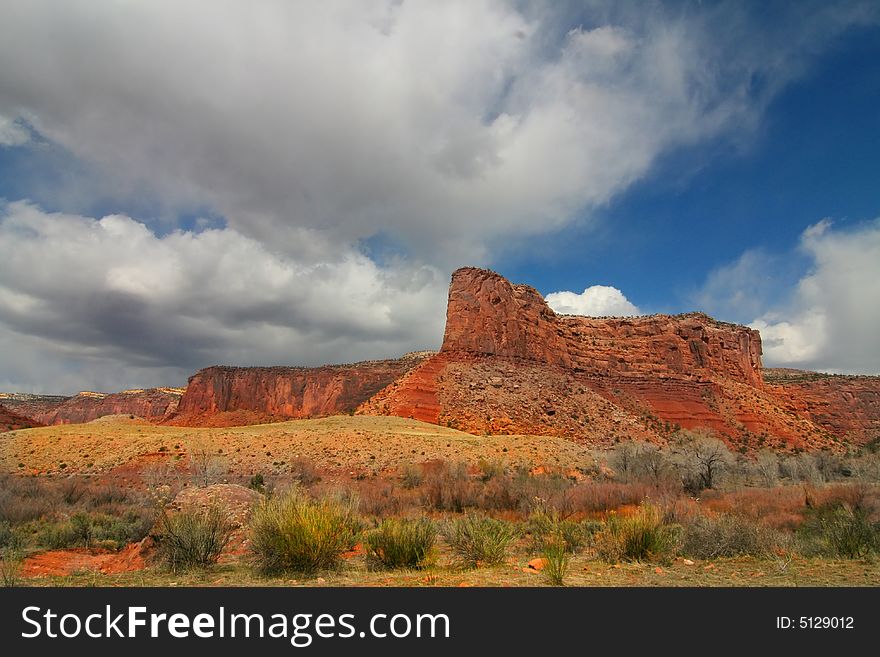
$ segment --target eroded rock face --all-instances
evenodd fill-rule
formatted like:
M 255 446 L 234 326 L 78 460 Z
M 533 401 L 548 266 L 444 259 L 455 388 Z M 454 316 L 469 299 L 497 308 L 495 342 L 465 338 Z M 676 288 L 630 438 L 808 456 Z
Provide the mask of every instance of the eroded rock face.
M 155 388 L 131 390 L 110 394 L 91 392 L 82 392 L 66 399 L 62 402 L 32 416 L 36 420 L 47 425 L 84 423 L 109 415 L 133 415 L 151 421 L 161 421 L 175 411 L 183 391 L 177 388 Z
M 498 274 L 483 269 L 465 268 L 454 272 L 449 293 L 446 330 L 441 352 L 463 352 L 528 360 L 576 371 L 637 377 L 646 375 L 708 379 L 714 376 L 723 376 L 761 387 L 761 342 L 759 333 L 747 327 L 719 322 L 702 313 L 602 319 L 557 315 L 534 288 L 524 285 L 513 285 Z
M 354 364 L 309 368 L 287 367 L 212 367 L 199 371 L 191 378 L 174 417 L 170 419 L 169 423 L 203 426 L 217 426 L 276 421 L 284 419 L 323 416 L 354 411 L 357 406 L 422 362 L 426 354 L 412 354 L 396 360 L 368 361 Z
M 858 444 L 862 444 L 880 438 L 880 376 L 856 376 L 824 375 L 816 373 L 788 370 L 784 375 L 782 370 L 771 370 L 772 384 L 767 386 L 776 397 L 780 399 L 788 410 L 808 419 L 841 439 Z
M 35 427 L 41 424 L 30 418 L 18 414 L 0 405 L 0 432 L 11 431 L 19 429 Z
M 841 448 L 834 438 L 843 430 L 841 415 L 820 411 L 830 398 L 818 391 L 813 399 L 803 392 L 779 396 L 776 386 L 765 386 L 762 378 L 760 334 L 747 327 L 719 322 L 701 313 L 623 318 L 593 318 L 556 315 L 532 287 L 512 284 L 493 272 L 467 267 L 454 272 L 450 286 L 446 329 L 441 351 L 407 375 L 394 382 L 358 409 L 360 413 L 398 415 L 443 424 L 476 434 L 555 434 L 598 445 L 634 438 L 664 443 L 678 428 L 708 428 L 727 438 L 733 446 L 746 449 L 797 447 L 805 449 Z M 856 423 L 862 428 L 877 406 L 867 393 L 846 392 L 853 405 L 863 409 Z

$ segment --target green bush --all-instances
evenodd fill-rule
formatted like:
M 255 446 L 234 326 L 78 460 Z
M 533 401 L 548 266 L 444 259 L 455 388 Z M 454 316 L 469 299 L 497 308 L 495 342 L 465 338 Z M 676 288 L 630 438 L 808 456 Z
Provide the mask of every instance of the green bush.
M 872 523 L 866 509 L 843 503 L 818 508 L 808 517 L 801 529 L 800 536 L 805 545 L 805 551 L 851 559 L 862 558 L 880 548 L 880 523 Z
M 160 560 L 173 572 L 208 567 L 216 563 L 223 549 L 229 541 L 233 528 L 223 510 L 217 507 L 211 507 L 206 510 L 196 509 L 184 509 L 171 515 L 163 511 L 159 519 L 159 529 L 155 537 L 157 543 Z
M 366 536 L 366 544 L 369 561 L 374 565 L 392 569 L 400 568 L 421 569 L 433 562 L 434 545 L 437 532 L 434 524 L 429 518 L 409 519 L 387 518 L 377 528 Z
M 474 513 L 468 513 L 462 517 L 449 521 L 444 528 L 444 537 L 463 566 L 468 567 L 496 564 L 504 560 L 509 546 L 518 534 L 516 528 L 506 522 Z
M 595 535 L 595 545 L 598 556 L 608 562 L 629 561 L 668 561 L 676 552 L 678 541 L 679 527 L 666 523 L 659 508 L 650 504 L 643 504 L 634 515 L 627 517 L 611 516 L 606 522 L 604 528 Z
M 567 543 L 563 537 L 558 535 L 551 536 L 545 541 L 543 554 L 544 564 L 543 572 L 549 583 L 554 586 L 563 586 L 565 576 L 569 566 L 571 552 Z
M 535 552 L 543 551 L 548 540 L 562 539 L 565 549 L 572 554 L 579 552 L 601 525 L 594 522 L 580 522 L 568 519 L 562 519 L 554 509 L 542 509 L 531 514 L 528 519 L 527 528 L 531 538 L 530 549 Z
M 283 496 L 267 500 L 255 511 L 251 526 L 251 545 L 258 569 L 266 574 L 289 571 L 307 573 L 338 567 L 343 552 L 353 547 L 360 531 L 360 523 L 355 513 L 356 500 L 343 501 L 328 499 L 314 501 L 308 498 L 297 488 Z
M 699 516 L 685 525 L 682 540 L 682 554 L 701 559 L 710 559 L 743 555 L 760 556 L 771 554 L 781 541 L 778 532 L 740 516 L 725 514 L 714 518 Z

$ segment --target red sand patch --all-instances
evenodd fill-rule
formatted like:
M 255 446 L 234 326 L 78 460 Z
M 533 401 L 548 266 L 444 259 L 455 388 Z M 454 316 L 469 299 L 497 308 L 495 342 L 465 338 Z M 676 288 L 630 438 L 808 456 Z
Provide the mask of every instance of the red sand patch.
M 22 565 L 22 574 L 26 577 L 65 576 L 78 572 L 87 571 L 99 572 L 106 574 L 137 571 L 143 569 L 145 564 L 140 551 L 140 543 L 132 543 L 117 552 L 100 549 L 79 549 L 53 550 L 34 555 L 26 559 Z

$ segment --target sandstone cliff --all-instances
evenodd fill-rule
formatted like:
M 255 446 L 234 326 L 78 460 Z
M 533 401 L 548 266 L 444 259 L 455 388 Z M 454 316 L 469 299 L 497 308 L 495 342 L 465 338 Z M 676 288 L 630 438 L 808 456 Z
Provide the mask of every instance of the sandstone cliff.
M 758 387 L 762 386 L 760 333 L 747 327 L 719 322 L 701 313 L 601 319 L 557 315 L 534 288 L 524 285 L 513 285 L 495 272 L 465 267 L 454 272 L 449 292 L 446 328 L 441 352 L 461 352 L 521 359 L 583 372 L 618 375 L 708 379 L 714 376 L 724 376 Z
M 422 362 L 427 354 L 409 354 L 399 359 L 361 362 L 349 365 L 335 365 L 312 368 L 294 367 L 211 367 L 201 370 L 191 377 L 175 414 L 168 423 L 198 426 L 224 426 L 320 416 L 351 412 L 360 404 Z
M 556 434 L 595 444 L 606 444 L 633 437 L 662 443 L 679 428 L 707 427 L 748 450 L 762 447 L 839 448 L 835 426 L 815 422 L 810 415 L 763 385 L 760 334 L 748 327 L 719 322 L 701 313 L 620 318 L 592 318 L 556 315 L 532 287 L 512 284 L 495 272 L 466 267 L 453 273 L 449 294 L 446 330 L 440 352 L 363 404 L 358 413 L 399 415 L 447 425 L 474 433 L 511 433 Z
M 32 419 L 18 414 L 1 405 L 0 406 L 0 432 L 12 431 L 14 430 L 39 426 L 40 424 Z
M 150 421 L 161 421 L 176 409 L 183 390 L 174 388 L 155 388 L 131 390 L 111 394 L 91 392 L 81 392 L 44 411 L 35 413 L 32 418 L 47 425 L 84 423 L 108 415 L 134 415 Z

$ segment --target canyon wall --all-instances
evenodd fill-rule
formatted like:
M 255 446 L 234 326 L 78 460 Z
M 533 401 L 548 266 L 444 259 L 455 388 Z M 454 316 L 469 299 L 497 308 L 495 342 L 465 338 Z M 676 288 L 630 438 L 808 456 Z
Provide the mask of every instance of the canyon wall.
M 175 411 L 183 391 L 176 388 L 133 389 L 113 394 L 90 392 L 81 392 L 44 411 L 37 412 L 30 416 L 44 425 L 85 423 L 108 415 L 133 415 L 151 421 L 161 421 Z
M 493 271 L 464 267 L 453 274 L 449 292 L 446 328 L 441 352 L 462 352 L 527 360 L 576 371 L 609 375 L 709 379 L 714 376 L 726 377 L 761 388 L 761 342 L 759 333 L 747 327 L 719 322 L 702 313 L 672 316 L 660 315 L 626 318 L 593 318 L 557 315 L 534 288 L 524 285 L 514 285 Z
M 284 419 L 313 417 L 352 412 L 360 404 L 421 363 L 427 354 L 407 354 L 399 359 L 361 362 L 349 365 L 331 365 L 313 368 L 295 367 L 233 367 L 217 366 L 203 369 L 191 377 L 175 414 L 168 422 L 172 424 L 207 425 L 246 424 Z
M 13 431 L 19 429 L 29 428 L 41 425 L 32 419 L 18 414 L 1 405 L 0 406 L 0 432 Z

